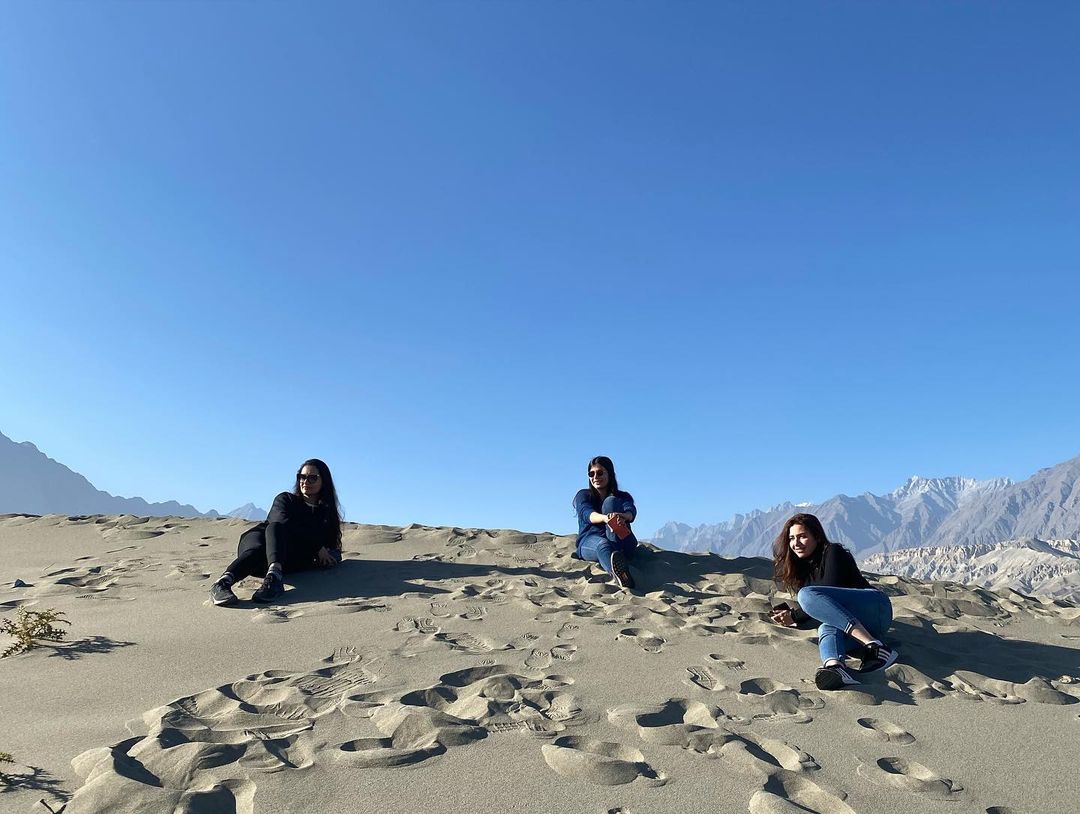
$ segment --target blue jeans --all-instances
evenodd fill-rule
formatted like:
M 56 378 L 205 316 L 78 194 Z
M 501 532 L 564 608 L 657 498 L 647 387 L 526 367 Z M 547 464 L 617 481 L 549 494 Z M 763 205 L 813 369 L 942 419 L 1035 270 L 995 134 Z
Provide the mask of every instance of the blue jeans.
M 847 633 L 855 625 L 860 623 L 874 636 L 880 639 L 888 629 L 892 620 L 892 609 L 890 601 L 884 593 L 872 588 L 863 589 L 820 586 L 806 586 L 799 590 L 796 598 L 801 609 L 820 623 L 818 630 L 819 652 L 823 663 L 833 659 L 840 660 L 849 652 L 862 645 Z
M 639 545 L 632 531 L 625 539 L 620 540 L 613 530 L 605 524 L 594 524 L 578 546 L 578 555 L 583 559 L 598 562 L 606 572 L 611 573 L 611 556 L 616 550 L 628 555 Z M 603 502 L 600 513 L 605 514 L 628 511 L 630 505 L 621 498 L 610 494 Z

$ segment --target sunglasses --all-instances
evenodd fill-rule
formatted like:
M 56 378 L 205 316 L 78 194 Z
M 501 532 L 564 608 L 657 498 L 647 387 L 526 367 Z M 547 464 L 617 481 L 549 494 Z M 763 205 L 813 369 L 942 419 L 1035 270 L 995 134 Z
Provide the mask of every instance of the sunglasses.
M 590 470 L 588 474 L 589 479 L 601 477 L 600 476 L 607 473 L 605 470 Z
M 316 482 L 320 479 L 320 475 L 318 473 L 312 474 L 306 474 L 298 473 L 297 478 L 299 483 L 312 483 Z

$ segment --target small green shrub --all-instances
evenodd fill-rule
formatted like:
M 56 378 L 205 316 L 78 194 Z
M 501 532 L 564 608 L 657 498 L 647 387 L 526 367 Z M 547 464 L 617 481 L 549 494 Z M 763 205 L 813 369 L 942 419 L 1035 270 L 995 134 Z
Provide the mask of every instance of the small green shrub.
M 27 651 L 43 641 L 61 641 L 67 632 L 54 626 L 54 623 L 67 625 L 71 624 L 61 618 L 65 613 L 54 609 L 35 611 L 20 607 L 16 613 L 16 618 L 0 620 L 0 633 L 5 633 L 15 638 L 15 642 L 0 655 L 0 659 Z

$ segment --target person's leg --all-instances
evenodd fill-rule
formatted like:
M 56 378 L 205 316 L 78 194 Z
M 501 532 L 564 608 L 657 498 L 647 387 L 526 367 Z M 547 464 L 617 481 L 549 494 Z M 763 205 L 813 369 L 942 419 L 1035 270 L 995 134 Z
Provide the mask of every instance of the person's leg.
M 637 548 L 638 542 L 632 530 L 626 538 L 620 539 L 613 529 L 608 526 L 604 526 L 604 533 L 607 539 L 611 542 L 614 549 L 628 555 Z M 609 495 L 603 502 L 601 509 L 601 514 L 621 513 L 627 511 L 629 507 L 627 501 L 615 495 Z
M 277 566 L 282 571 L 289 560 L 289 550 L 293 540 L 289 527 L 285 524 L 277 522 L 267 523 L 266 534 L 266 557 L 269 567 Z
M 261 529 L 255 528 L 241 535 L 238 546 L 236 559 L 227 567 L 225 573 L 231 575 L 235 583 L 249 576 L 262 576 L 266 571 L 268 565 L 265 550 L 266 544 L 265 537 Z
M 823 665 L 842 662 L 844 656 L 847 652 L 846 634 L 834 625 L 822 623 L 818 628 L 818 639 L 819 653 Z
M 872 613 L 863 621 L 864 625 L 875 638 L 880 641 L 892 625 L 893 614 L 891 602 L 886 594 L 876 590 L 877 596 L 877 606 L 876 613 Z
M 210 587 L 210 598 L 213 605 L 224 606 L 235 604 L 238 600 L 232 589 L 233 585 L 248 576 L 256 576 L 265 573 L 267 566 L 265 555 L 265 539 L 261 527 L 256 527 L 241 535 L 238 545 L 237 556 L 221 576 Z
M 797 600 L 801 608 L 820 623 L 835 627 L 859 644 L 868 644 L 878 639 L 863 624 L 863 619 L 878 621 L 881 611 L 878 597 L 883 596 L 875 589 L 842 588 L 825 586 L 806 586 L 797 593 Z M 845 654 L 849 648 L 845 642 L 841 641 Z
M 581 559 L 598 562 L 607 573 L 611 574 L 611 559 L 613 548 L 610 540 L 596 532 L 587 535 L 581 542 L 578 548 L 578 553 Z

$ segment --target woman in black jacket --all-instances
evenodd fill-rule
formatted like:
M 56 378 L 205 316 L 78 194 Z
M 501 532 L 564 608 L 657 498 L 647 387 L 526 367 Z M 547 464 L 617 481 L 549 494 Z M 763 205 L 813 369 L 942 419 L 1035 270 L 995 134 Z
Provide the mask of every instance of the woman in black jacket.
M 293 491 L 280 493 L 276 498 L 266 520 L 241 535 L 236 558 L 209 591 L 212 603 L 221 606 L 234 604 L 239 600 L 231 589 L 234 584 L 248 576 L 264 576 L 261 585 L 251 597 L 252 601 L 266 603 L 276 600 L 284 591 L 283 574 L 313 567 L 333 567 L 341 562 L 341 511 L 331 473 L 326 464 L 319 459 L 310 459 L 304 462 L 297 473 Z
M 892 622 L 891 603 L 886 595 L 869 584 L 859 570 L 851 553 L 842 546 L 829 541 L 818 517 L 803 513 L 790 517 L 773 544 L 774 580 L 796 596 L 798 607 L 790 608 L 785 603 L 775 607 L 771 615 L 773 621 L 783 626 L 795 626 L 812 619 L 818 622 L 819 651 L 823 664 L 814 677 L 818 689 L 833 690 L 860 683 L 852 674 L 871 672 L 886 668 L 896 661 L 897 653 L 880 640 Z M 850 655 L 861 657 L 861 665 L 856 669 L 846 666 L 843 660 Z

